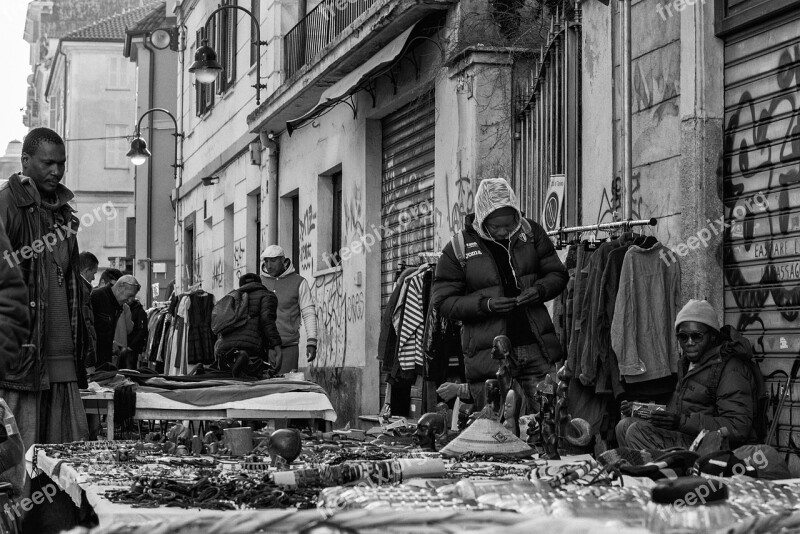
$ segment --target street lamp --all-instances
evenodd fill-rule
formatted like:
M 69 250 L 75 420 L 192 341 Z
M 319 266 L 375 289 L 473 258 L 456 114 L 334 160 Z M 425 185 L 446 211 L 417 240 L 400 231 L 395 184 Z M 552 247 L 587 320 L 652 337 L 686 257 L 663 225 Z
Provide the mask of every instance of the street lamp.
M 262 45 L 267 46 L 267 42 L 261 40 L 259 23 L 250 11 L 243 7 L 229 4 L 220 6 L 210 14 L 205 23 L 201 45 L 195 53 L 195 60 L 188 70 L 195 75 L 197 82 L 205 84 L 213 83 L 223 68 L 218 61 L 216 51 L 208 44 L 209 24 L 216 13 L 226 9 L 235 9 L 245 12 L 250 18 L 256 34 L 256 44 L 258 48 L 258 61 L 256 61 L 256 82 L 253 86 L 256 90 L 256 106 L 260 105 L 260 90 L 267 87 L 261 83 L 260 68 L 260 50 Z
M 126 155 L 131 161 L 136 166 L 144 164 L 152 154 L 148 149 L 146 141 L 140 135 L 142 119 L 149 114 L 158 111 L 165 113 L 171 118 L 176 132 L 172 134 L 175 138 L 175 162 L 171 165 L 174 169 L 174 177 L 177 181 L 177 169 L 184 166 L 178 162 L 178 138 L 183 138 L 184 134 L 177 131 L 178 128 L 176 119 L 168 110 L 161 108 L 151 108 L 143 113 L 138 120 L 134 138 L 131 143 L 129 152 Z

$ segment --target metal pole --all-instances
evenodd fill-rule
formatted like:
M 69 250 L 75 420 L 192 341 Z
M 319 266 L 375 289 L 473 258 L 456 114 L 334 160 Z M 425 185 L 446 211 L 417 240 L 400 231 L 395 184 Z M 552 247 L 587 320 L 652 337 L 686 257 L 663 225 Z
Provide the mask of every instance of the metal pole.
M 632 60 L 631 45 L 631 0 L 620 0 L 622 4 L 623 48 L 622 66 L 623 84 L 623 135 L 624 139 L 623 150 L 623 167 L 622 171 L 623 177 L 623 219 L 630 219 L 632 215 L 632 207 L 633 203 L 632 194 L 632 87 L 631 64 Z

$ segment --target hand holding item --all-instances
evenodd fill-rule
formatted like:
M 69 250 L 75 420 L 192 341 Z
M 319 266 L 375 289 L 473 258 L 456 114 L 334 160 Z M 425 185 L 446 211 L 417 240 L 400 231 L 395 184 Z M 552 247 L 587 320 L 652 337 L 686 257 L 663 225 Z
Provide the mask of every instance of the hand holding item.
M 680 423 L 680 415 L 676 413 L 665 411 L 659 411 L 661 410 L 652 412 L 650 421 L 654 426 L 668 430 L 677 430 Z
M 537 303 L 541 301 L 540 291 L 539 287 L 534 286 L 524 289 L 520 295 L 516 297 L 516 301 L 518 305 L 529 304 L 533 304 Z
M 315 360 L 317 353 L 317 347 L 314 345 L 307 345 L 307 349 L 306 353 L 307 357 L 307 362 L 311 362 Z
M 282 352 L 282 346 L 276 346 L 270 350 L 269 360 L 272 365 L 275 369 L 277 373 L 280 369 L 282 364 L 283 357 Z
M 631 417 L 632 411 L 632 406 L 630 402 L 623 400 L 620 405 L 620 413 L 625 417 Z
M 436 391 L 439 397 L 440 397 L 445 401 L 449 401 L 457 396 L 459 391 L 459 384 L 449 382 L 445 382 L 438 387 Z
M 514 309 L 518 303 L 515 297 L 492 297 L 485 300 L 485 305 L 489 313 L 506 313 Z

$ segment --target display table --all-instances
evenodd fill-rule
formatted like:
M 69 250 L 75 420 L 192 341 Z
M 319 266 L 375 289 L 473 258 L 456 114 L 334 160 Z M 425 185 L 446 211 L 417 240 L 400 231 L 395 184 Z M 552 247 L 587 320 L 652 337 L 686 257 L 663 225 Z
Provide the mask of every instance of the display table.
M 242 383 L 229 380 L 216 380 L 204 382 L 177 383 L 164 379 L 160 380 L 150 379 L 147 386 L 138 386 L 136 390 L 136 403 L 135 420 L 188 420 L 203 421 L 224 419 L 247 420 L 316 419 L 331 423 L 336 421 L 337 416 L 327 394 L 316 384 L 299 380 L 276 379 Z M 83 390 L 81 394 L 87 413 L 107 414 L 108 419 L 107 440 L 113 440 L 114 415 L 113 390 Z

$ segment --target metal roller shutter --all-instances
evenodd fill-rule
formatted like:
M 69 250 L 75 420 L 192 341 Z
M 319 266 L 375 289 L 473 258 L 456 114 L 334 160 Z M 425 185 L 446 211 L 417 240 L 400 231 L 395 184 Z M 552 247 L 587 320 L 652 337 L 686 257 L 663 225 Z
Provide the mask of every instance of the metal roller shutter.
M 434 217 L 425 215 L 433 213 L 434 175 L 435 110 L 433 93 L 430 92 L 382 119 L 382 209 L 381 222 L 383 230 L 381 270 L 381 308 L 384 308 L 392 292 L 396 271 L 401 264 L 418 265 L 420 253 L 434 251 Z
M 769 23 L 726 38 L 724 73 L 725 136 L 723 165 L 725 216 L 724 251 L 725 287 L 725 323 L 736 326 L 752 342 L 772 395 L 779 395 L 794 362 L 800 358 L 800 334 L 798 330 L 800 307 L 800 13 L 777 17 Z M 778 445 L 781 450 L 797 449 L 800 442 L 800 388 L 794 387 L 785 407 L 778 431 Z M 711 231 L 721 230 L 716 222 L 708 221 Z

